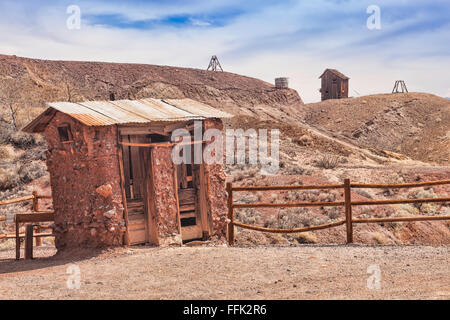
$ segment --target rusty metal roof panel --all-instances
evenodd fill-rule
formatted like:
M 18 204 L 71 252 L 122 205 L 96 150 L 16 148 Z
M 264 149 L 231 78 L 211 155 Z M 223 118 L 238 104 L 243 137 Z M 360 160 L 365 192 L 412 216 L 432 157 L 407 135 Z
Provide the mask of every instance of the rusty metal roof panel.
M 54 102 L 52 103 L 47 103 L 47 105 L 76 119 L 86 125 L 91 126 L 97 126 L 112 125 L 117 123 L 117 121 L 108 116 L 98 112 L 83 105 L 77 103 L 67 102 Z
M 137 124 L 148 123 L 158 121 L 172 121 L 201 120 L 209 118 L 228 118 L 233 116 L 229 114 L 215 109 L 205 104 L 189 99 L 167 99 L 167 100 L 147 98 L 148 99 L 134 100 L 100 101 L 72 102 L 58 102 L 46 103 L 50 108 L 46 110 L 57 110 L 70 116 L 88 126 L 105 126 L 119 124 Z M 42 132 L 51 120 L 53 116 L 51 114 L 47 115 L 42 114 L 25 127 L 27 132 Z
M 187 99 L 164 99 L 163 101 L 173 105 L 178 108 L 189 112 L 196 115 L 201 116 L 205 118 L 230 118 L 234 116 L 230 114 L 222 111 L 221 111 L 201 102 L 186 98 Z
M 122 108 L 113 101 L 90 101 L 86 102 L 80 102 L 79 104 L 110 119 L 116 124 L 120 123 L 127 122 L 143 123 L 148 122 L 148 119 L 144 118 L 139 115 L 134 113 L 126 108 Z

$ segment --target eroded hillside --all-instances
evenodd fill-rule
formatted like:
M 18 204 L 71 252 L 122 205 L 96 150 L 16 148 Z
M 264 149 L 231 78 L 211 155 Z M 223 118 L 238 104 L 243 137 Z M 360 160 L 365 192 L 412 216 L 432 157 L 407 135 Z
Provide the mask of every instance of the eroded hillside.
M 204 102 L 218 108 L 234 113 L 268 119 L 280 119 L 289 114 L 295 114 L 297 108 L 303 104 L 302 100 L 295 90 L 287 89 L 278 90 L 271 84 L 257 79 L 226 72 L 215 72 L 196 69 L 152 65 L 92 62 L 54 61 L 23 58 L 12 56 L 0 55 L 0 92 L 5 90 L 6 86 L 18 88 L 18 95 L 14 99 L 29 106 L 43 106 L 44 101 L 64 101 L 109 100 L 110 94 L 114 94 L 115 99 L 136 99 L 145 97 L 162 98 L 190 98 Z
M 326 131 L 345 141 L 349 141 L 364 148 L 375 148 L 374 152 L 384 153 L 383 150 L 400 153 L 417 160 L 448 165 L 450 157 L 450 102 L 446 99 L 430 94 L 422 93 L 407 93 L 405 94 L 383 94 L 337 100 L 328 100 L 323 102 L 304 105 L 300 110 L 303 121 L 308 124 Z

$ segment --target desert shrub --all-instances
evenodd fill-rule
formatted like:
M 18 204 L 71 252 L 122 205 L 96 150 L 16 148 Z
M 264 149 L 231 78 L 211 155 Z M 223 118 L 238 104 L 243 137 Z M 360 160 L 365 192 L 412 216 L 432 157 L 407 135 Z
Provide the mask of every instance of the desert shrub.
M 297 165 L 285 165 L 282 171 L 287 174 L 290 175 L 311 175 L 311 171 Z
M 313 233 L 309 232 L 302 232 L 297 235 L 295 239 L 298 243 L 303 244 L 313 243 L 317 243 L 318 241 L 316 237 Z
M 264 224 L 265 227 L 274 228 L 286 228 L 284 229 L 294 228 L 319 224 L 322 222 L 319 218 L 314 216 L 310 215 L 307 208 L 289 208 L 285 209 L 281 209 L 278 216 L 267 219 Z
M 307 135 L 302 135 L 302 136 L 298 138 L 294 138 L 292 141 L 297 144 L 301 146 L 311 146 L 315 143 L 313 143 L 313 138 L 311 136 Z
M 373 199 L 372 195 L 367 192 L 367 191 L 359 189 L 354 189 L 356 190 L 355 192 L 360 195 L 364 197 L 369 199 Z
M 341 161 L 340 157 L 335 155 L 324 155 L 314 161 L 314 165 L 317 167 L 327 169 L 333 169 L 337 167 Z
M 1 145 L 0 148 L 0 160 L 12 160 L 14 159 L 16 155 L 15 154 L 14 147 L 10 145 Z
M 10 136 L 14 133 L 14 129 L 13 126 L 5 122 L 0 121 L 0 144 L 4 144 L 9 142 Z
M 9 142 L 15 146 L 16 147 L 24 149 L 32 147 L 38 145 L 42 143 L 42 139 L 38 138 L 37 137 L 37 136 L 20 131 L 19 131 L 12 133 L 9 138 Z
M 5 190 L 13 188 L 19 185 L 20 183 L 20 178 L 18 174 L 18 166 L 16 165 L 11 165 L 6 168 L 0 168 L 0 190 Z
M 324 209 L 325 215 L 326 215 L 332 220 L 334 220 L 339 218 L 343 215 L 342 210 L 342 208 L 338 207 L 324 207 Z
M 22 161 L 41 160 L 45 160 L 45 152 L 46 152 L 45 148 L 34 148 L 28 150 L 21 155 L 20 160 Z
M 385 244 L 389 241 L 388 240 L 384 234 L 377 232 L 372 232 L 371 235 L 372 239 L 376 241 L 377 244 Z
M 427 198 L 436 198 L 438 197 L 432 188 L 426 189 L 422 188 L 418 188 L 420 189 L 415 190 L 408 194 L 408 198 L 414 199 Z M 413 206 L 422 212 L 430 213 L 439 211 L 439 207 L 440 205 L 436 203 L 414 203 Z
M 26 184 L 46 174 L 46 167 L 44 163 L 40 161 L 31 161 L 31 162 L 23 164 L 18 171 L 18 173 L 20 177 L 21 182 Z
M 257 210 L 251 208 L 247 208 L 242 210 L 237 211 L 236 215 L 235 216 L 236 220 L 241 222 L 245 224 L 256 225 L 260 224 L 262 219 L 260 215 Z

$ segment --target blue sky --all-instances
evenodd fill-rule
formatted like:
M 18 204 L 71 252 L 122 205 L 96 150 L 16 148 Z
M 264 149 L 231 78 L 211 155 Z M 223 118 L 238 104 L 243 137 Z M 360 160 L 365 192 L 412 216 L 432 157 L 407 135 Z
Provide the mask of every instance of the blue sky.
M 354 96 L 386 92 L 392 89 L 395 80 L 404 79 L 411 91 L 431 92 L 443 96 L 450 96 L 450 75 L 443 70 L 450 70 L 450 0 L 406 0 L 311 0 L 245 1 L 229 0 L 207 1 L 145 1 L 141 0 L 123 1 L 108 0 L 100 1 L 75 0 L 19 1 L 2 0 L 0 4 L 0 53 L 47 59 L 76 60 L 90 60 L 114 62 L 131 62 L 206 68 L 211 55 L 217 55 L 226 71 L 252 76 L 271 82 L 278 76 L 290 77 L 290 86 L 297 90 L 306 102 L 319 101 L 319 76 L 325 68 L 336 68 L 350 77 L 350 94 Z M 79 6 L 81 13 L 81 29 L 69 30 L 65 24 L 70 15 L 65 11 L 70 4 Z M 365 24 L 370 15 L 366 11 L 371 4 L 380 7 L 381 29 L 369 30 Z

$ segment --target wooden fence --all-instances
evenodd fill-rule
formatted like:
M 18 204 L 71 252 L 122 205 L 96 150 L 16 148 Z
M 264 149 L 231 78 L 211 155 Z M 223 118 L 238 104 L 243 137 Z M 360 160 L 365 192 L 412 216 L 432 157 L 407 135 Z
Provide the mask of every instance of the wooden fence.
M 433 181 L 425 182 L 397 184 L 352 184 L 349 179 L 345 179 L 343 184 L 313 185 L 260 186 L 233 186 L 231 182 L 227 183 L 228 201 L 228 241 L 231 246 L 235 241 L 234 226 L 257 231 L 276 233 L 296 233 L 331 228 L 346 224 L 347 243 L 353 243 L 353 224 L 358 223 L 406 222 L 416 221 L 439 220 L 450 220 L 450 216 L 425 216 L 403 217 L 381 218 L 352 218 L 352 206 L 380 205 L 422 203 L 441 202 L 450 202 L 450 197 L 429 198 L 415 199 L 381 200 L 351 201 L 351 193 L 352 189 L 366 188 L 380 188 L 393 189 L 425 187 L 450 184 L 450 180 Z M 336 222 L 314 226 L 286 229 L 269 228 L 245 224 L 234 220 L 234 209 L 245 208 L 275 208 L 298 207 L 330 207 L 333 206 L 341 206 L 345 208 L 345 218 Z M 306 202 L 284 203 L 234 203 L 233 196 L 235 192 L 268 191 L 311 190 L 331 190 L 334 189 L 343 189 L 344 193 L 344 201 L 324 202 Z
M 42 230 L 49 229 L 49 226 L 40 224 L 40 223 L 53 221 L 54 219 L 53 211 L 44 211 L 39 209 L 39 199 L 52 199 L 51 195 L 39 195 L 35 190 L 32 195 L 9 200 L 0 201 L 0 206 L 5 205 L 9 205 L 23 202 L 32 201 L 31 213 L 15 214 L 13 221 L 15 224 L 15 234 L 0 234 L 0 239 L 9 239 L 14 238 L 16 241 L 16 260 L 20 259 L 20 239 L 25 237 L 25 259 L 32 259 L 33 251 L 33 238 L 36 238 L 36 246 L 41 246 L 41 237 L 50 237 L 55 235 L 52 233 L 41 233 Z M 24 234 L 20 234 L 20 224 L 26 224 L 26 231 Z M 7 221 L 7 217 L 0 217 L 0 221 Z M 35 225 L 29 223 L 39 223 Z

